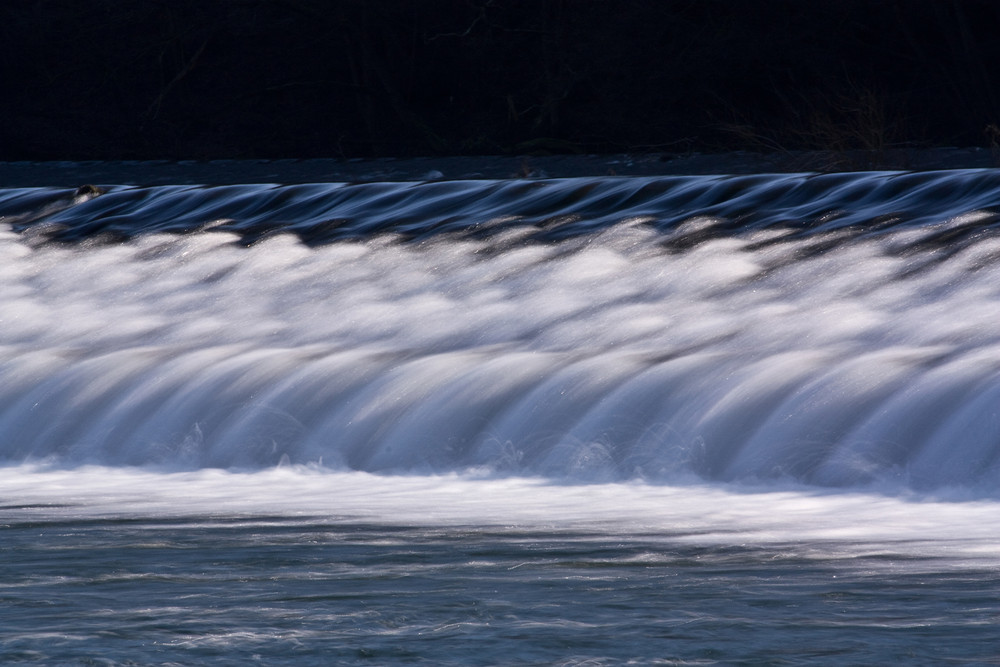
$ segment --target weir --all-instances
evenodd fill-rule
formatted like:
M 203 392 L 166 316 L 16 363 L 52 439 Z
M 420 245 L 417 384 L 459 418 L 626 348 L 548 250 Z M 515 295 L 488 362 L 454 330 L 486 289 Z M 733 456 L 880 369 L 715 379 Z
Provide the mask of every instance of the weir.
M 38 188 L 0 191 L 0 451 L 3 463 L 257 470 L 286 464 L 383 473 L 533 476 L 572 482 L 703 480 L 763 484 L 778 480 L 845 489 L 885 484 L 920 490 L 956 487 L 991 490 L 1000 476 L 1000 241 L 996 237 L 999 182 L 993 170 L 951 172 L 282 185 Z

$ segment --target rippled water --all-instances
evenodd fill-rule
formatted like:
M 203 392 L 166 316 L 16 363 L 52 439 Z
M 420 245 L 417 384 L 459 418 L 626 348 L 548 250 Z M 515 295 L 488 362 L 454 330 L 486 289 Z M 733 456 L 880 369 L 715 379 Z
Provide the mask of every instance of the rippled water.
M 0 553 L 0 660 L 34 663 L 263 663 L 608 664 L 622 661 L 707 664 L 986 663 L 996 660 L 1000 439 L 1000 241 L 996 237 L 1000 176 L 990 169 L 951 172 L 615 178 L 351 184 L 44 188 L 0 189 Z

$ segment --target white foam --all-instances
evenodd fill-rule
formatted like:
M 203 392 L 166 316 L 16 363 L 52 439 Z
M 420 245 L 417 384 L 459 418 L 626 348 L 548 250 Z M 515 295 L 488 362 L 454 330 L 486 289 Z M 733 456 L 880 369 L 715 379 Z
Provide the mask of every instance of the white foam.
M 526 478 L 480 479 L 454 475 L 385 477 L 363 473 L 339 473 L 299 467 L 279 468 L 253 473 L 236 473 L 209 469 L 183 473 L 167 473 L 125 468 L 84 467 L 66 471 L 29 466 L 0 468 L 0 522 L 32 520 L 51 521 L 109 517 L 185 518 L 195 523 L 228 516 L 266 522 L 277 518 L 317 523 L 431 526 L 474 526 L 532 530 L 585 531 L 705 545 L 812 545 L 819 557 L 853 558 L 860 554 L 895 553 L 909 558 L 942 557 L 946 562 L 923 563 L 930 568 L 959 567 L 974 562 L 1000 565 L 1000 551 L 995 538 L 1000 532 L 1000 507 L 992 501 L 944 501 L 931 498 L 903 498 L 864 493 L 831 493 L 799 488 L 737 488 L 695 484 L 663 486 L 634 483 L 567 485 Z M 886 567 L 901 568 L 907 564 L 887 562 Z
M 625 226 L 554 245 L 533 245 L 496 252 L 487 241 L 437 239 L 407 246 L 383 237 L 310 249 L 281 234 L 246 249 L 229 244 L 233 237 L 215 232 L 178 237 L 150 235 L 114 246 L 29 245 L 17 235 L 0 235 L 6 282 L 0 293 L 0 367 L 10 388 L 0 404 L 0 454 L 10 461 L 49 456 L 108 464 L 174 462 L 182 466 L 269 466 L 282 459 L 393 470 L 509 469 L 586 479 L 658 478 L 694 473 L 735 479 L 783 476 L 839 485 L 912 475 L 933 488 L 935 470 L 947 471 L 940 484 L 971 484 L 981 493 L 996 485 L 998 446 L 986 407 L 950 399 L 969 394 L 970 382 L 995 386 L 996 372 L 969 375 L 950 362 L 968 356 L 995 370 L 1000 358 L 1000 268 L 988 261 L 996 245 L 937 262 L 939 250 L 896 253 L 905 231 L 843 244 L 824 253 L 808 252 L 816 237 L 747 249 L 767 232 L 710 241 L 679 254 L 662 252 L 649 228 Z M 911 455 L 885 454 L 863 443 L 867 432 L 891 441 L 894 425 L 876 418 L 880 408 L 902 419 L 935 396 L 950 407 L 930 441 L 897 443 Z M 949 460 L 951 450 L 969 446 L 969 464 Z M 20 364 L 37 353 L 60 363 Z

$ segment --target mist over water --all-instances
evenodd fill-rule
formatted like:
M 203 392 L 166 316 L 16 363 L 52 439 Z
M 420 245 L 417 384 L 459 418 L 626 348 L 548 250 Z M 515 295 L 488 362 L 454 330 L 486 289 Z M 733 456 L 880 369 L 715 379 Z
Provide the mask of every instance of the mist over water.
M 252 617 L 187 630 L 144 627 L 140 607 L 108 602 L 136 639 L 163 642 L 178 656 L 236 655 L 239 631 L 255 638 L 238 655 L 272 662 L 329 652 L 319 626 L 274 620 L 323 608 L 331 628 L 346 598 L 307 602 L 308 580 L 373 591 L 389 563 L 365 566 L 370 554 L 395 543 L 399 590 L 439 612 L 457 599 L 444 580 L 468 576 L 469 605 L 507 600 L 455 635 L 460 613 L 409 626 L 414 610 L 354 616 L 365 630 L 340 635 L 341 641 L 369 643 L 340 659 L 434 660 L 493 664 L 517 632 L 527 638 L 521 661 L 650 659 L 655 655 L 690 661 L 773 659 L 768 641 L 729 647 L 717 637 L 769 629 L 775 642 L 796 641 L 801 629 L 782 609 L 793 604 L 818 627 L 819 652 L 792 659 L 879 661 L 906 655 L 907 643 L 876 632 L 859 644 L 828 618 L 824 600 L 856 600 L 874 585 L 893 610 L 918 578 L 936 582 L 917 608 L 900 616 L 846 603 L 842 619 L 850 628 L 921 626 L 923 641 L 965 636 L 962 660 L 986 660 L 985 630 L 995 624 L 1000 446 L 1000 240 L 995 232 L 998 179 L 991 170 L 937 173 L 587 179 L 286 186 L 43 188 L 0 191 L 0 502 L 0 526 L 10 537 L 7 598 L 24 606 L 63 580 L 56 552 L 70 545 L 80 557 L 128 544 L 123 569 L 146 581 L 187 544 L 230 563 L 233 576 L 263 583 L 270 568 L 283 568 L 290 589 L 259 587 Z M 183 595 L 151 615 L 201 614 L 212 590 L 233 587 L 229 574 L 190 579 L 206 563 L 193 555 L 175 573 Z M 615 634 L 607 624 L 623 603 L 642 632 L 660 632 L 648 652 L 609 640 L 588 645 L 573 623 Z M 783 575 L 802 577 L 766 612 L 729 615 L 723 600 L 754 606 L 756 585 Z M 70 659 L 88 643 L 58 625 L 82 609 L 49 619 L 66 652 L 45 653 L 34 640 L 17 640 L 23 660 Z M 643 625 L 665 609 L 662 591 L 675 584 L 690 592 L 691 617 Z M 108 560 L 95 556 L 73 584 L 108 597 Z M 428 632 L 454 641 L 406 653 L 399 642 Z M 583 595 L 594 596 L 594 616 L 567 611 Z M 463 642 L 487 642 L 493 653 L 464 653 Z M 956 657 L 952 644 L 940 644 L 936 658 Z M 254 574 L 256 544 L 268 565 Z M 61 526 L 63 538 L 42 538 L 47 527 Z M 574 652 L 546 642 L 568 636 Z M 940 619 L 966 614 L 959 630 Z M 34 558 L 49 575 L 18 565 Z M 716 573 L 711 587 L 693 564 Z M 549 594 L 562 615 L 546 617 Z M 691 622 L 688 639 L 672 634 Z M 452 558 L 456 539 L 468 548 Z M 397 620 L 399 638 L 384 633 Z

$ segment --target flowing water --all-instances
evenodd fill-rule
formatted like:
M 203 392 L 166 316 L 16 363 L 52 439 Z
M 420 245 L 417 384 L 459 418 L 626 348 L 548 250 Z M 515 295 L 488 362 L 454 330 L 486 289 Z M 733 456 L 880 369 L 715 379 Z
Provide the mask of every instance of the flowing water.
M 30 664 L 776 664 L 997 664 L 1000 658 L 1000 171 L 959 170 L 936 172 L 489 180 L 336 184 L 45 188 L 0 189 L 0 661 Z

